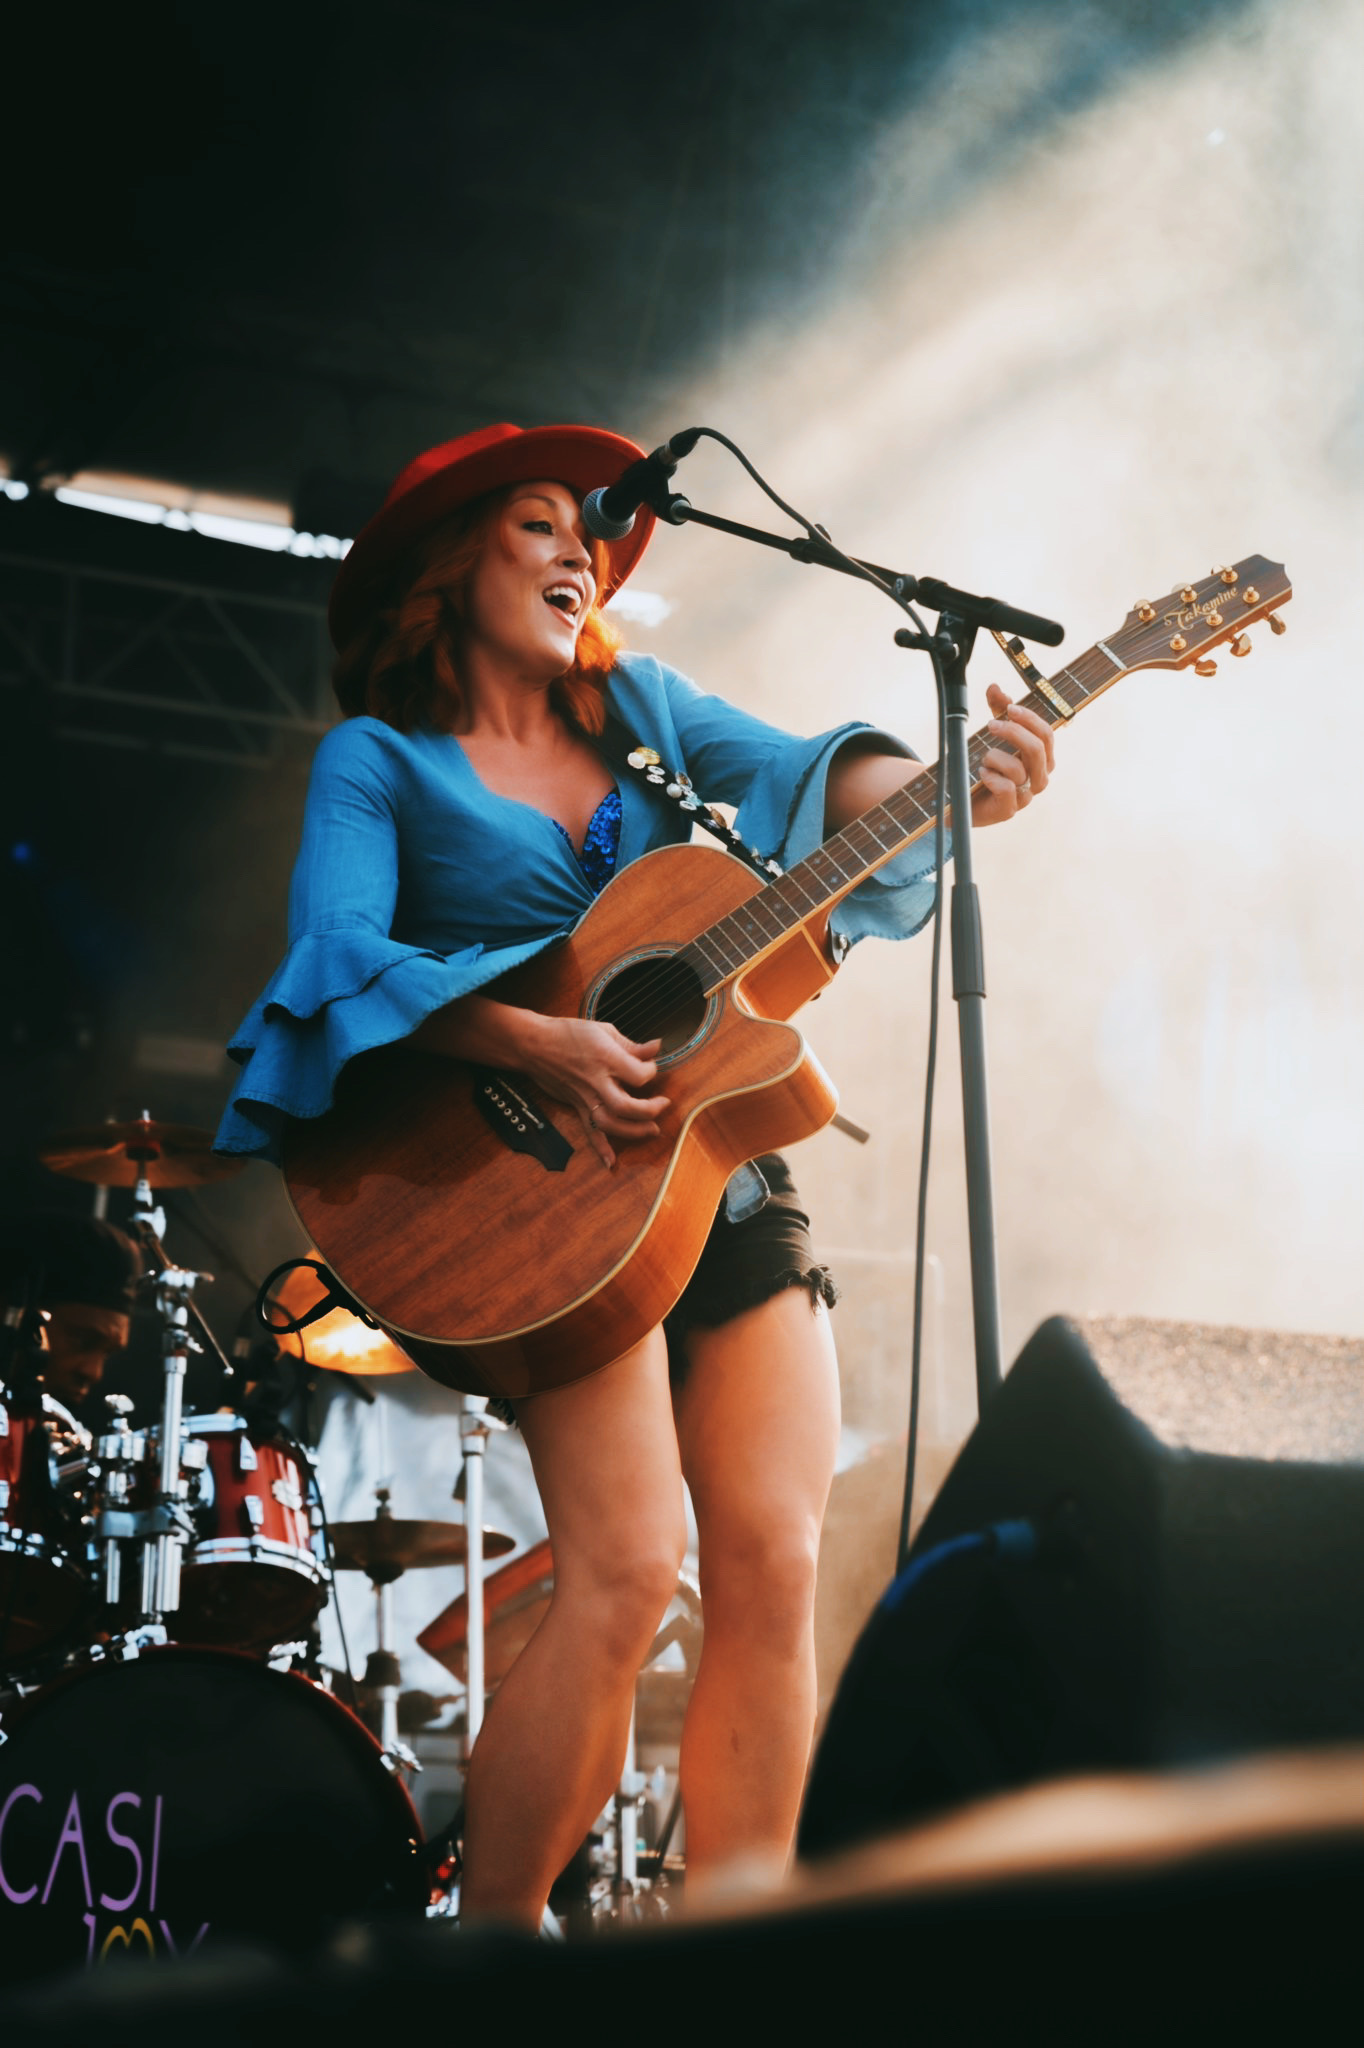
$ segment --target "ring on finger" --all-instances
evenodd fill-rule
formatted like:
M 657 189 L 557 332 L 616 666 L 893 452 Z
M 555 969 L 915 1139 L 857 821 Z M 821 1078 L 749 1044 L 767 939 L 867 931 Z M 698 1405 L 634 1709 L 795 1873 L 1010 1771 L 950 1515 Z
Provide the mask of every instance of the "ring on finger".
M 590 1128 L 599 1130 L 598 1115 L 604 1105 L 599 1101 L 595 1101 L 587 1114 L 587 1122 Z

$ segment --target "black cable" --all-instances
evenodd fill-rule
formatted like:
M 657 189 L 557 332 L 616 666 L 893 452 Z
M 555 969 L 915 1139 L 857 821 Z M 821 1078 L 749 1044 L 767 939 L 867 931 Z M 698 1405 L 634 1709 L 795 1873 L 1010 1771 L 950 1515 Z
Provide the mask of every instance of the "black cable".
M 352 1666 L 339 1595 L 335 1555 L 325 1503 L 324 1491 L 319 1470 L 315 1469 L 313 1475 L 323 1532 L 326 1564 L 330 1576 L 331 1598 L 341 1644 L 348 1687 L 352 1697 L 345 1704 L 353 1708 L 356 1682 Z M 306 1356 L 306 1348 L 301 1332 L 298 1336 L 300 1360 L 307 1372 L 315 1372 Z M 320 1443 L 316 1448 L 320 1466 Z
M 944 888 L 946 789 L 946 707 L 943 680 L 936 651 L 932 657 L 937 682 L 939 754 L 938 799 L 935 812 L 935 879 L 928 1044 L 926 1060 L 920 1167 L 916 1218 L 915 1269 L 910 1398 L 905 1478 L 897 1548 L 897 1572 L 903 1569 L 908 1550 L 916 1468 L 922 1362 L 922 1348 L 926 1254 L 926 1221 L 939 1020 Z
M 908 600 L 866 565 L 844 554 L 823 530 L 778 496 L 734 442 L 716 429 L 697 428 L 697 436 L 711 438 L 729 450 L 768 498 L 859 578 L 872 584 L 908 615 L 923 638 L 934 670 L 938 710 L 938 752 L 935 816 L 935 859 L 930 1009 L 915 1242 L 915 1284 L 912 1335 L 910 1401 L 906 1469 L 897 1552 L 897 1573 L 903 1566 L 908 1547 L 916 1464 L 921 1381 L 927 1201 L 939 1022 L 948 769 L 946 723 L 946 681 L 939 652 L 922 619 Z

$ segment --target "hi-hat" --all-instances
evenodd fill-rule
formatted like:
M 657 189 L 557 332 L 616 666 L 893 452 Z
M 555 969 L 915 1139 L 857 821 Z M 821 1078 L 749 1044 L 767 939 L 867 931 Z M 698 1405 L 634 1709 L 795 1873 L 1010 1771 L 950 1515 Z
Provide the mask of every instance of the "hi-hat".
M 306 1359 L 307 1364 L 358 1377 L 386 1376 L 416 1370 L 413 1362 L 383 1330 L 375 1329 L 339 1306 L 298 1333 L 277 1333 L 276 1340 L 282 1350 Z M 315 1270 L 305 1265 L 288 1272 L 269 1297 L 292 1316 L 300 1316 L 319 1298 L 323 1284 Z
M 330 1524 L 332 1563 L 338 1569 L 363 1570 L 376 1584 L 389 1583 L 407 1570 L 466 1563 L 467 1556 L 467 1533 L 464 1524 L 441 1520 L 402 1520 L 382 1512 L 371 1519 Z M 488 1558 L 504 1555 L 515 1547 L 514 1537 L 487 1527 L 483 1532 L 484 1553 Z
M 54 1134 L 38 1155 L 43 1164 L 59 1175 L 105 1186 L 132 1187 L 143 1178 L 154 1188 L 193 1186 L 239 1174 L 246 1162 L 240 1157 L 214 1154 L 212 1133 L 195 1127 L 156 1122 L 146 1113 L 136 1121 L 80 1127 Z

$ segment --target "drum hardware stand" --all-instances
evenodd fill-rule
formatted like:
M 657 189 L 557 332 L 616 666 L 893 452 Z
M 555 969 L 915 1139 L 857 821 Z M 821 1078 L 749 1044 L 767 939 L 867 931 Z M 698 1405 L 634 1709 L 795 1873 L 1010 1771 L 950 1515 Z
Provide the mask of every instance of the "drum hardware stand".
M 651 1791 L 656 1803 L 661 1801 L 666 1784 L 666 1774 L 661 1765 L 648 1777 L 638 1766 L 636 1706 L 632 1703 L 625 1757 L 619 1782 L 612 1801 L 612 1835 L 614 1843 L 614 1871 L 610 1883 L 611 1917 L 633 1919 L 642 1917 L 640 1901 L 648 1893 L 664 1885 L 663 1857 L 680 1813 L 680 1785 L 668 1817 L 665 1834 L 658 1852 L 658 1877 L 640 1878 L 638 1855 L 640 1805 L 645 1791 Z M 641 1676 L 674 1644 L 682 1644 L 694 1622 L 685 1614 L 666 1624 L 654 1639 L 641 1667 Z
M 465 1591 L 467 1609 L 465 1762 L 466 1766 L 484 1718 L 486 1696 L 485 1659 L 484 1459 L 488 1441 L 493 1432 L 507 1429 L 503 1420 L 488 1413 L 485 1397 L 464 1394 L 460 1424 L 463 1464 L 455 1498 L 463 1491 L 466 1538 Z
M 399 1738 L 398 1705 L 401 1682 L 400 1660 L 392 1647 L 393 1631 L 390 1587 L 400 1572 L 395 1572 L 392 1578 L 371 1578 L 376 1597 L 376 1647 L 367 1660 L 363 1683 L 374 1690 L 378 1699 L 380 1720 L 379 1735 L 383 1761 L 390 1770 L 415 1774 L 423 1768 L 411 1748 Z M 381 1485 L 376 1488 L 376 1521 L 391 1518 L 390 1489 Z
M 637 1767 L 636 1712 L 632 1701 L 625 1760 L 619 1784 L 613 1800 L 613 1829 L 615 1840 L 615 1870 L 611 1887 L 614 1909 L 617 1914 L 628 1911 L 624 1902 L 637 1900 L 640 1889 L 638 1866 L 638 1838 L 640 1803 L 647 1781 Z
M 216 1354 L 229 1380 L 233 1371 L 191 1300 L 198 1279 L 211 1281 L 213 1276 L 172 1265 L 163 1245 L 164 1212 L 154 1204 L 149 1180 L 140 1177 L 136 1185 L 130 1230 L 154 1261 L 154 1299 L 162 1325 L 163 1395 L 159 1431 L 156 1503 L 148 1512 L 108 1509 L 99 1517 L 99 1534 L 111 1547 L 120 1535 L 142 1539 L 139 1612 L 143 1621 L 154 1626 L 179 1606 L 182 1551 L 195 1535 L 187 1504 L 208 1453 L 203 1442 L 186 1442 L 183 1429 L 183 1391 L 189 1356 L 209 1348 Z M 106 1582 L 118 1576 L 118 1564 L 110 1564 L 106 1550 Z M 198 1334 L 190 1334 L 191 1316 Z M 116 1426 L 115 1443 L 123 1436 Z
M 112 1636 L 105 1642 L 92 1644 L 81 1650 L 74 1661 L 80 1666 L 101 1664 L 107 1662 L 131 1662 L 147 1648 L 166 1645 L 169 1639 L 167 1630 L 161 1622 L 141 1622 L 135 1626 Z

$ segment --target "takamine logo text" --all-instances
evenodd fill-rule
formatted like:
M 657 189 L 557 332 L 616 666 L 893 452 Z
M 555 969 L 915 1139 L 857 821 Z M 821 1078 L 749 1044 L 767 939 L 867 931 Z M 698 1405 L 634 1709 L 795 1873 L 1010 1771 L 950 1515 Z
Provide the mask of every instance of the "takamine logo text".
M 1162 624 L 1168 627 L 1184 627 L 1198 622 L 1209 613 L 1219 610 L 1225 600 L 1225 593 L 1217 593 L 1200 605 L 1188 606 L 1164 615 Z
M 55 1824 L 62 1803 L 48 1800 L 38 1786 L 26 1782 L 13 1788 L 0 1808 L 0 1895 L 12 1905 L 62 1912 L 71 1910 L 73 1882 L 85 1904 L 82 1919 L 87 1932 L 87 1962 L 100 1963 L 125 1953 L 186 1954 L 199 1947 L 210 1927 L 205 1921 L 190 1936 L 184 1927 L 177 1935 L 157 1907 L 164 1814 L 162 1795 L 146 1798 L 134 1791 L 115 1792 L 99 1815 L 83 1814 L 78 1790 L 71 1790 L 59 1828 Z M 41 1857 L 39 1867 L 15 1869 L 5 1850 L 5 1827 L 22 1801 L 48 1807 L 55 1827 L 51 1849 Z

